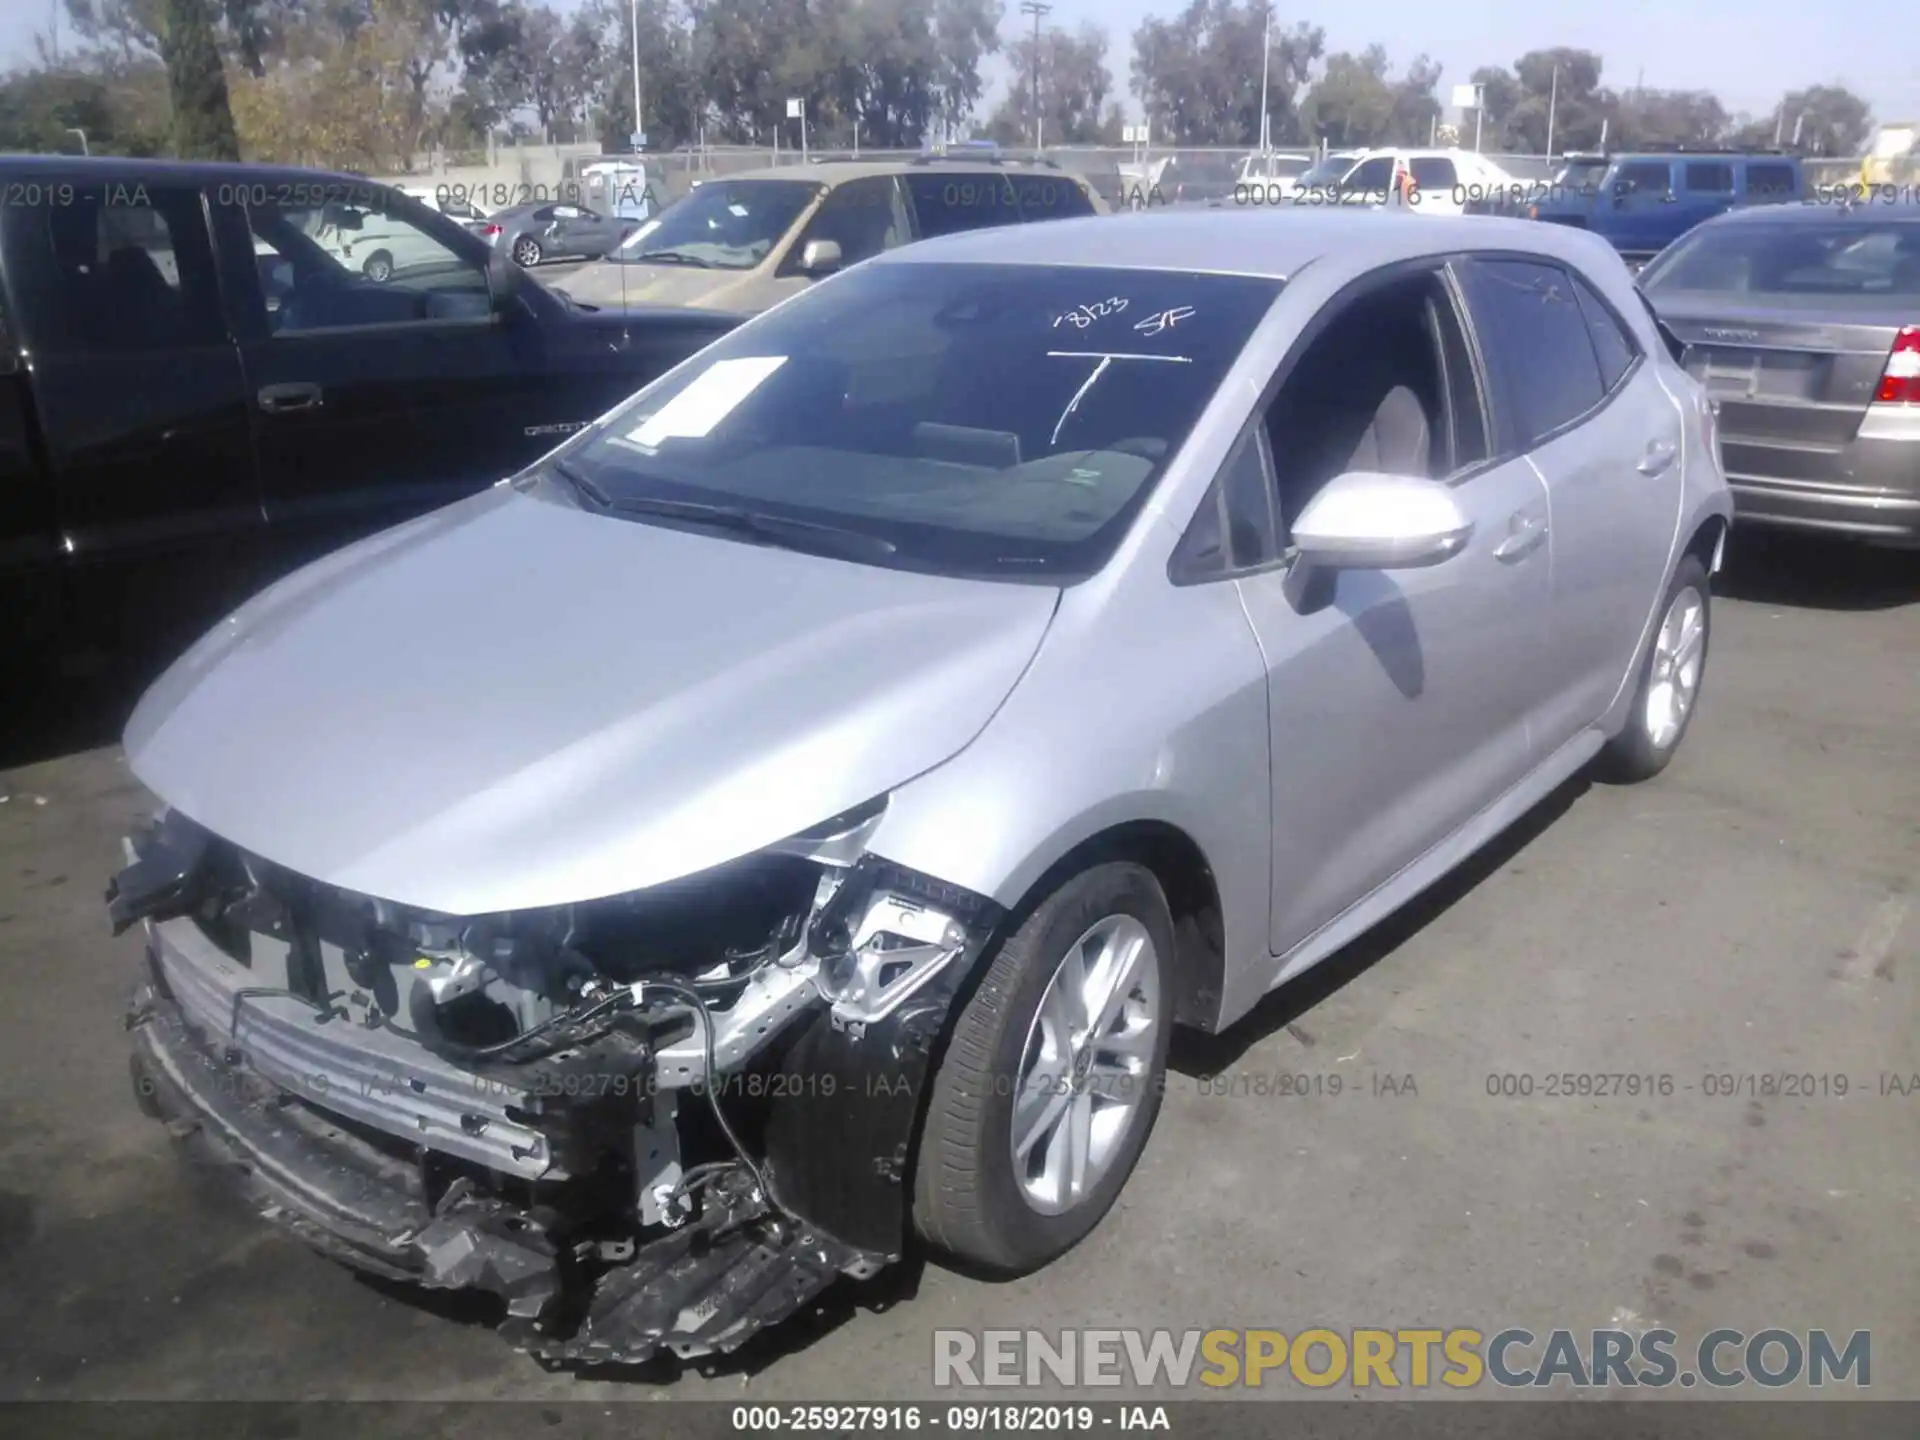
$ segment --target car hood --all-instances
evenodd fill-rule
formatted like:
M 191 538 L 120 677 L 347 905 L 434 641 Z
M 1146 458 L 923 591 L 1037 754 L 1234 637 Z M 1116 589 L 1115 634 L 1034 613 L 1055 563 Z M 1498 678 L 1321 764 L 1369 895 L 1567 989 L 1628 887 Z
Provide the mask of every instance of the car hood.
M 703 306 L 722 309 L 738 308 L 730 297 L 761 285 L 760 272 L 707 269 L 684 265 L 602 261 L 586 265 L 552 286 L 585 303 L 602 306 L 662 305 L 667 306 Z
M 952 757 L 979 733 L 1023 673 L 1053 618 L 1058 589 L 907 573 L 604 516 L 504 485 L 339 552 L 273 585 L 203 637 L 142 697 L 125 735 L 132 772 L 166 803 L 243 848 L 310 878 L 403 904 L 465 915 L 563 904 L 655 885 L 753 851 L 871 799 Z

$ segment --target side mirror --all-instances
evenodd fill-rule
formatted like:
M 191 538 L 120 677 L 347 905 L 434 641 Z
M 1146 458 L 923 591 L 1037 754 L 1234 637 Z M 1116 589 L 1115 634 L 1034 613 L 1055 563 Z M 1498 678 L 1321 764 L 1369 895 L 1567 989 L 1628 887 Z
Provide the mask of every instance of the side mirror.
M 830 273 L 841 267 L 842 252 L 837 240 L 810 240 L 803 247 L 798 268 L 801 273 L 812 276 Z
M 1327 569 L 1400 569 L 1433 566 L 1463 550 L 1474 529 L 1450 487 L 1430 479 L 1355 470 L 1341 475 L 1322 488 L 1295 522 L 1292 538 L 1302 564 Z

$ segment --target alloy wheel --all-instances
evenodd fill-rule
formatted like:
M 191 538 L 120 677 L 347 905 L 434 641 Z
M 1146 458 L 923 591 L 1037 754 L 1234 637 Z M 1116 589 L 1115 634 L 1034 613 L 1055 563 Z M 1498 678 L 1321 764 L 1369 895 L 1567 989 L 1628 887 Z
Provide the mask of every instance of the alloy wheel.
M 1057 1215 L 1073 1209 L 1093 1193 L 1125 1145 L 1144 1102 L 1157 1038 L 1160 976 L 1159 959 L 1147 928 L 1130 914 L 1114 914 L 1089 927 L 1064 953 L 1041 999 L 1024 1042 L 1012 1115 L 1011 1140 L 1015 1176 L 1025 1203 L 1040 1214 Z
M 1656 636 L 1643 716 L 1649 741 L 1660 751 L 1674 744 L 1684 727 L 1698 692 L 1706 645 L 1706 613 L 1704 599 L 1697 589 L 1686 585 L 1675 594 Z

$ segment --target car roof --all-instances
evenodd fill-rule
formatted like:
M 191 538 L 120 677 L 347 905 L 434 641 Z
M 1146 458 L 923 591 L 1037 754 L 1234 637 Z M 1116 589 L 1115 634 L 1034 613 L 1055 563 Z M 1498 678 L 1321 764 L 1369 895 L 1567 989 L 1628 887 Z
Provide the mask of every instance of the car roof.
M 210 181 L 255 182 L 278 176 L 294 177 L 309 183 L 316 180 L 330 181 L 342 187 L 396 188 L 361 174 L 303 167 L 264 165 L 247 163 L 98 156 L 0 154 L 0 171 L 9 175 L 79 177 L 88 182 L 167 182 L 201 185 Z
M 1622 150 L 1609 153 L 1593 152 L 1568 152 L 1561 157 L 1563 161 L 1590 164 L 1618 161 L 1631 162 L 1653 161 L 1728 162 L 1739 161 L 1750 162 L 1800 164 L 1799 157 L 1776 152 L 1759 151 L 1697 150 Z
M 1516 251 L 1590 265 L 1620 263 L 1608 242 L 1584 230 L 1517 219 L 1312 207 L 1265 209 L 1165 207 L 1111 216 L 1055 219 L 1041 224 L 984 228 L 921 241 L 876 256 L 869 264 L 971 263 L 1124 268 L 1226 273 L 1286 280 L 1326 254 L 1338 254 L 1368 268 L 1402 259 L 1464 251 Z
M 1869 199 L 1857 204 L 1803 204 L 1783 203 L 1751 206 L 1732 210 L 1703 222 L 1703 226 L 1723 227 L 1729 225 L 1782 227 L 1821 224 L 1866 225 L 1881 221 L 1912 224 L 1920 222 L 1920 199 L 1908 193 L 1885 201 Z
M 718 181 L 802 180 L 834 185 L 872 176 L 910 175 L 923 172 L 984 174 L 1029 174 L 1071 176 L 1075 173 L 1055 166 L 1021 161 L 1001 162 L 936 156 L 907 160 L 832 160 L 762 167 L 703 178 L 703 184 Z

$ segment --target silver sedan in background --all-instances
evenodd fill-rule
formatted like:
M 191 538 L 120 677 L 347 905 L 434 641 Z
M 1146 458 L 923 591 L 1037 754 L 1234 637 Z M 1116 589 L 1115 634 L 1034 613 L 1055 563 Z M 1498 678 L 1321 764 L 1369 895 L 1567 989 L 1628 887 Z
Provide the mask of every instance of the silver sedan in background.
M 557 1363 L 729 1350 L 842 1275 L 870 1275 L 920 1238 L 949 1258 L 1008 1273 L 1058 1258 L 1107 1213 L 1149 1141 L 1174 1025 L 1213 1032 L 1413 898 L 1591 762 L 1628 781 L 1658 774 L 1685 736 L 1707 662 L 1710 592 L 1731 513 L 1703 392 L 1672 357 L 1616 254 L 1594 236 L 1520 222 L 1308 212 L 1161 214 L 975 231 L 896 250 L 833 277 L 735 330 L 509 482 L 325 559 L 270 588 L 191 649 L 142 701 L 125 737 L 132 770 L 172 808 L 132 838 L 111 909 L 151 938 L 132 1028 L 143 1103 L 231 1161 L 260 1206 L 327 1252 L 376 1273 L 502 1294 L 517 1343 Z
M 596 211 L 574 202 L 535 202 L 509 206 L 491 213 L 480 233 L 518 265 L 527 268 L 554 261 L 600 259 L 613 251 L 644 222 Z
M 1665 323 L 1686 347 L 1684 364 L 1716 402 L 1723 460 L 1742 520 L 1902 547 L 1920 546 L 1920 203 L 1883 203 L 1870 196 L 1855 206 L 1761 206 L 1731 212 L 1693 229 L 1648 266 L 1640 282 Z

